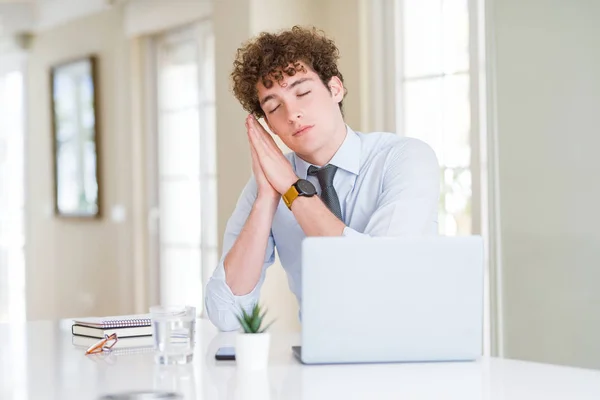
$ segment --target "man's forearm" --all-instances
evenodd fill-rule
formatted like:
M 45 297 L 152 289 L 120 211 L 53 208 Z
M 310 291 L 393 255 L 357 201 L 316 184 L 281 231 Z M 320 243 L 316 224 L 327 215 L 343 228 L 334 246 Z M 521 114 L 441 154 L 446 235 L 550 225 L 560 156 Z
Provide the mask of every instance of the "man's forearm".
M 247 220 L 235 243 L 225 258 L 224 263 L 224 267 L 226 278 L 226 282 L 233 294 L 239 296 L 247 294 L 256 286 L 260 279 L 274 214 L 278 204 L 278 199 L 266 198 L 262 198 L 259 196 L 255 201 Z
M 306 235 L 307 236 L 342 236 L 345 227 L 345 224 L 337 218 L 317 196 L 309 197 L 302 196 L 295 199 L 291 207 L 293 214 Z

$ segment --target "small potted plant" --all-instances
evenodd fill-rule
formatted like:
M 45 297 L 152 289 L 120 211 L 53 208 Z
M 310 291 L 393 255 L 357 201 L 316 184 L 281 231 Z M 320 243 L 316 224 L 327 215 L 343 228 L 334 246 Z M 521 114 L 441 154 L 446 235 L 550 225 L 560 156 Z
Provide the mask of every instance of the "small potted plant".
M 237 366 L 246 370 L 257 370 L 266 368 L 268 361 L 270 341 L 270 334 L 266 331 L 274 321 L 263 327 L 263 323 L 266 312 L 256 302 L 249 313 L 242 309 L 237 317 L 243 331 L 237 335 L 235 348 Z

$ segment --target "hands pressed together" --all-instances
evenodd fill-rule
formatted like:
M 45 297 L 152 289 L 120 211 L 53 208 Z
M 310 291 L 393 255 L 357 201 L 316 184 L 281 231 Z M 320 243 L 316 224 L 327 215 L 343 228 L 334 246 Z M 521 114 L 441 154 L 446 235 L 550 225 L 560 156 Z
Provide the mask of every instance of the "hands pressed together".
M 246 119 L 246 125 L 248 137 L 250 145 L 252 160 L 252 167 L 258 187 L 258 197 L 264 196 L 273 199 L 277 199 L 289 189 L 298 179 L 290 163 L 285 157 L 271 136 L 253 116 L 249 115 Z

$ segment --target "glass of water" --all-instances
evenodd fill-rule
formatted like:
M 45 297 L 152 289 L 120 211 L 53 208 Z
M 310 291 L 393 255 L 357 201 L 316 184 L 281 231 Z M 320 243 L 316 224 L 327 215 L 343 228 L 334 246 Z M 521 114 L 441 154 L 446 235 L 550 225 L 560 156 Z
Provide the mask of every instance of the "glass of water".
M 150 309 L 153 331 L 153 338 L 156 362 L 160 364 L 186 364 L 192 361 L 195 339 L 196 308 L 191 306 L 152 306 Z

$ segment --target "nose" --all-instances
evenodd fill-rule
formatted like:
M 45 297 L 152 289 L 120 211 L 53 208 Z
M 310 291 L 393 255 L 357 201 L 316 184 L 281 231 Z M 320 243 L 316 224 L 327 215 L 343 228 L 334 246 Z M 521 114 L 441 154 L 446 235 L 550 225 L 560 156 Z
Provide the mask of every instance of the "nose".
M 303 114 L 301 110 L 291 110 L 291 108 L 288 114 L 288 120 L 290 124 L 294 124 L 295 123 L 302 118 Z

